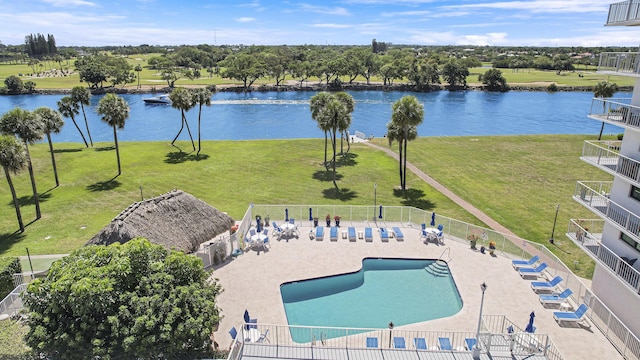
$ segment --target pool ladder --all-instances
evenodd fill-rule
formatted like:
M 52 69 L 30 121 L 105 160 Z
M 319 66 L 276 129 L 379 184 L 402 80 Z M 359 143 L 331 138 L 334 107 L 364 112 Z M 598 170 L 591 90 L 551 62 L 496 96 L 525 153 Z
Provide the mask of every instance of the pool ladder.
M 325 346 L 326 342 L 326 334 L 323 332 L 320 333 L 320 338 L 319 340 L 321 345 L 324 346 Z M 314 333 L 312 336 L 312 345 L 316 345 L 316 336 Z
M 425 267 L 425 270 L 429 273 L 435 276 L 442 277 L 447 276 L 451 273 L 448 266 L 448 262 L 452 260 L 450 252 L 450 248 L 446 248 L 438 259 L 434 262 Z M 447 261 L 443 260 L 444 253 L 447 253 Z

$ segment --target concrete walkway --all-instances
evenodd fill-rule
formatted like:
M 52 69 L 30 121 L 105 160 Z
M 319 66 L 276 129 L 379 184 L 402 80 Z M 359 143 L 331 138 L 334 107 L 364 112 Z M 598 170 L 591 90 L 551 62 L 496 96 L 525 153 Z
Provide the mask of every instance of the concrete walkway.
M 477 208 L 460 197 L 412 164 L 407 161 L 407 169 L 416 174 L 421 179 L 463 208 L 494 230 L 516 238 L 520 238 L 519 236 L 512 232 L 507 228 L 496 221 Z M 384 152 L 399 162 L 399 155 L 390 149 L 372 143 L 368 141 L 364 141 L 363 143 L 373 148 Z

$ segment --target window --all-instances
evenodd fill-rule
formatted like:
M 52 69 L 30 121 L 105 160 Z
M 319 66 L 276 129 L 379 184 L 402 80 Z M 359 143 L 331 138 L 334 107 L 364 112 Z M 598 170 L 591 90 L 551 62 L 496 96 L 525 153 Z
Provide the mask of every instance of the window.
M 631 191 L 630 196 L 631 197 L 639 201 L 640 201 L 640 188 L 637 187 L 632 185 L 631 187 Z
M 635 250 L 640 252 L 640 244 L 636 242 L 636 241 L 626 234 L 625 233 L 621 233 L 620 239 L 628 244 L 635 249 Z

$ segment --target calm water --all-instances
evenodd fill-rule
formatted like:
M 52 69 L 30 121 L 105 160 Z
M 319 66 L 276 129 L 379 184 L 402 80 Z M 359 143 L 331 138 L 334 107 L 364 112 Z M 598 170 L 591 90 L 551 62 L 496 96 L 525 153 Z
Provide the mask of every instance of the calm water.
M 289 325 L 360 328 L 387 328 L 390 320 L 397 326 L 452 316 L 462 309 L 462 302 L 452 276 L 435 276 L 425 270 L 435 260 L 365 258 L 359 272 L 288 283 L 281 285 L 281 293 L 286 314 Z M 299 331 L 291 329 L 294 342 L 311 342 L 309 330 Z M 329 338 L 345 335 L 336 332 L 323 335 Z
M 443 91 L 427 93 L 368 91 L 350 92 L 357 103 L 352 118 L 351 132 L 358 131 L 379 137 L 386 133 L 386 125 L 390 120 L 392 103 L 407 94 L 415 95 L 425 105 L 425 120 L 418 130 L 419 136 L 505 135 L 524 134 L 598 134 L 600 123 L 587 119 L 593 94 L 589 92 L 520 92 L 492 93 L 477 91 L 455 92 Z M 310 117 L 309 100 L 317 92 L 266 92 L 240 93 L 222 92 L 214 94 L 212 107 L 203 107 L 202 124 L 202 138 L 212 140 L 284 139 L 297 138 L 322 138 L 323 134 Z M 180 128 L 180 111 L 165 105 L 147 105 L 141 100 L 152 95 L 132 94 L 123 96 L 131 108 L 130 116 L 123 130 L 119 131 L 119 140 L 125 141 L 158 140 L 171 140 Z M 16 107 L 32 110 L 40 106 L 57 107 L 56 103 L 63 95 L 23 95 L 19 96 L 0 96 L 0 114 Z M 113 141 L 112 129 L 102 122 L 94 110 L 101 96 L 92 96 L 87 115 L 92 136 L 94 141 Z M 66 123 L 61 133 L 53 136 L 56 142 L 82 142 L 70 119 L 65 119 Z M 194 108 L 186 114 L 195 138 L 196 134 L 198 109 Z M 604 133 L 622 133 L 621 129 L 607 125 Z M 81 113 L 76 119 L 84 132 L 84 120 Z M 180 139 L 188 139 L 185 130 Z

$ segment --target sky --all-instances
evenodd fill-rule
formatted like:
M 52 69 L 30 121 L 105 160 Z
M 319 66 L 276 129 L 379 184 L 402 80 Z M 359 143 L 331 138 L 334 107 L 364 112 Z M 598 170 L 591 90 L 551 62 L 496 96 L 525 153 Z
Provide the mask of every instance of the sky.
M 640 46 L 640 27 L 605 27 L 609 6 L 614 0 L 451 0 L 326 0 L 320 1 L 234 0 L 208 0 L 0 0 L 0 43 L 7 45 L 23 44 L 26 34 L 54 34 L 58 46 L 154 45 L 193 45 L 200 44 L 223 45 L 304 45 L 369 45 L 374 38 L 379 42 L 408 45 L 535 46 Z

